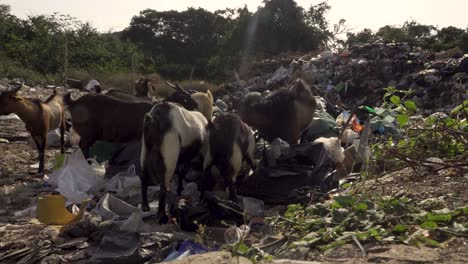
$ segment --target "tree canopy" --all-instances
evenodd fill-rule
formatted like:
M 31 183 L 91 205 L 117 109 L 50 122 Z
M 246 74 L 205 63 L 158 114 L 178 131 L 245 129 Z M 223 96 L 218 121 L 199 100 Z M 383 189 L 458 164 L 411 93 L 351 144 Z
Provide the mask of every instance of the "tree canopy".
M 335 47 L 330 42 L 347 45 L 362 42 L 407 42 L 413 45 L 437 51 L 458 47 L 468 52 L 468 30 L 451 26 L 442 28 L 421 24 L 413 20 L 404 22 L 401 26 L 395 25 L 386 25 L 374 32 L 368 29 L 353 33 L 348 31 L 346 41 L 338 40 L 335 36 L 340 32 L 345 32 L 345 20 L 341 20 L 331 29 L 326 16 L 331 7 L 326 1 L 310 6 L 306 9 L 300 6 L 293 0 L 265 0 L 253 13 L 245 7 L 236 9 L 228 8 L 211 12 L 202 8 L 189 8 L 183 11 L 161 11 L 146 9 L 135 15 L 123 31 L 100 33 L 90 25 L 67 15 L 60 14 L 28 16 L 25 20 L 12 15 L 8 5 L 0 5 L 0 76 L 17 77 L 26 76 L 31 79 L 53 82 L 62 82 L 67 62 L 69 71 L 79 71 L 94 75 L 98 74 L 131 71 L 133 57 L 136 71 L 140 73 L 158 73 L 167 78 L 176 79 L 188 79 L 193 70 L 195 78 L 214 80 L 222 80 L 247 59 L 271 57 L 284 52 L 305 52 L 317 50 L 321 47 Z

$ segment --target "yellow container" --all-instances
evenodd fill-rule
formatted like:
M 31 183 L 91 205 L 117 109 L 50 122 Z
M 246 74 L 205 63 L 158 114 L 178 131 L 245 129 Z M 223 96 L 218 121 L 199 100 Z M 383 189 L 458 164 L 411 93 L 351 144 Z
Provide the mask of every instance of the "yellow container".
M 72 221 L 76 217 L 82 217 L 87 201 L 83 202 L 80 209 L 80 213 L 77 215 L 71 213 L 66 209 L 65 204 L 65 197 L 62 195 L 39 195 L 37 202 L 37 209 L 36 211 L 38 220 L 44 224 L 59 225 L 64 225 Z

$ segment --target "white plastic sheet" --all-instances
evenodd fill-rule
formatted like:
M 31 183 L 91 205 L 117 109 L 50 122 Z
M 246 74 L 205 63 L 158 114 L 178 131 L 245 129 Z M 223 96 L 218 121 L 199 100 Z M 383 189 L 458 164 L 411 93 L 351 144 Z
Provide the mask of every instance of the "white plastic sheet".
M 106 195 L 102 197 L 98 204 L 92 211 L 94 213 L 101 216 L 102 220 L 106 221 L 107 220 L 127 219 L 133 213 L 139 211 L 139 209 L 107 193 Z
M 98 191 L 102 186 L 104 182 L 103 176 L 105 171 L 104 167 L 92 159 L 92 165 L 88 164 L 88 163 L 80 149 L 79 148 L 71 154 L 66 154 L 65 157 L 64 164 L 60 169 L 53 172 L 53 173 L 47 181 L 51 186 L 56 187 L 56 190 L 66 197 L 66 206 L 72 203 L 79 203 L 88 198 L 92 198 L 94 193 Z

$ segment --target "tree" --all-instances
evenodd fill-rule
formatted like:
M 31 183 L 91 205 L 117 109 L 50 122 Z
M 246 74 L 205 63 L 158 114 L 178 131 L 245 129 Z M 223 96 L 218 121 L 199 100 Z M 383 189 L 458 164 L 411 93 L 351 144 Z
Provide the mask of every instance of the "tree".
M 124 39 L 128 39 L 135 43 L 142 49 L 146 56 L 155 62 L 156 66 L 163 74 L 167 74 L 171 77 L 180 78 L 188 78 L 191 67 L 195 66 L 196 74 L 200 76 L 206 75 L 205 67 L 209 60 L 209 58 L 218 52 L 219 44 L 223 37 L 227 19 L 219 14 L 215 14 L 201 8 L 196 9 L 190 8 L 183 12 L 171 11 L 167 11 L 161 12 L 149 9 L 144 10 L 137 16 L 133 17 L 129 27 L 125 29 L 122 35 Z
M 462 48 L 463 36 L 465 33 L 466 35 L 465 30 L 451 26 L 447 27 L 445 27 L 439 30 L 434 38 L 438 41 L 433 44 L 432 48 L 437 51 L 445 50 L 453 48 L 458 46 L 458 47 Z
M 357 33 L 350 33 L 352 32 L 347 33 L 347 39 L 346 44 L 349 46 L 356 43 L 372 43 L 376 41 L 377 40 L 377 36 L 373 33 L 371 29 L 366 28 L 361 31 Z
M 257 33 L 255 37 L 255 51 L 264 53 L 268 55 L 272 55 L 287 51 L 293 51 L 313 49 L 316 47 L 310 47 L 313 37 L 313 33 L 306 23 L 306 14 L 304 9 L 296 4 L 294 0 L 263 0 L 264 6 L 258 9 L 252 20 L 258 19 L 257 26 Z
M 413 20 L 412 21 L 408 21 L 403 24 L 403 29 L 406 35 L 407 41 L 416 46 L 419 46 L 423 48 L 429 48 L 435 41 L 434 35 L 437 30 L 434 26 L 430 25 L 424 25 L 417 22 Z
M 386 25 L 386 26 L 380 28 L 376 34 L 377 36 L 381 37 L 384 42 L 403 42 L 407 41 L 407 36 L 405 32 L 402 28 L 393 26 Z

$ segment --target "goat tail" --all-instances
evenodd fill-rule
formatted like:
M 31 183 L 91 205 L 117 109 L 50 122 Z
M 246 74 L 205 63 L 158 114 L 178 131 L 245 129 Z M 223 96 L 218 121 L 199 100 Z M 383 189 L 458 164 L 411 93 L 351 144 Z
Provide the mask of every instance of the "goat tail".
M 53 92 L 53 94 L 48 97 L 44 102 L 45 103 L 47 103 L 51 101 L 56 97 L 57 93 L 56 89 L 54 89 Z
M 73 107 L 73 106 L 75 102 L 71 97 L 71 93 L 73 92 L 69 92 L 67 93 L 63 96 L 63 100 L 66 105 L 70 108 Z

